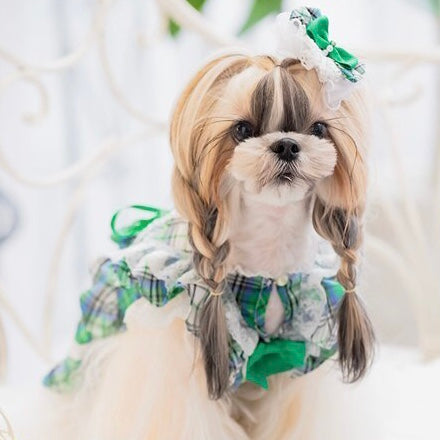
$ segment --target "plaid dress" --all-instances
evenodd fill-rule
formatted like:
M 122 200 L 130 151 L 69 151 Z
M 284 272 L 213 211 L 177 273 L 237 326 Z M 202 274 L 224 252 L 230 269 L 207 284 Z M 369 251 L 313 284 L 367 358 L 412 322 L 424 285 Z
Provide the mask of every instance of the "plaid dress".
M 336 313 L 344 294 L 344 290 L 334 277 L 337 259 L 327 243 L 321 242 L 314 269 L 309 273 L 295 273 L 287 276 L 281 281 L 259 276 L 248 277 L 238 273 L 230 273 L 227 278 L 227 290 L 222 296 L 229 335 L 230 390 L 236 390 L 245 380 L 252 380 L 267 389 L 266 375 L 274 374 L 269 367 L 283 358 L 290 367 L 282 367 L 283 372 L 289 370 L 292 377 L 304 374 L 314 369 L 337 352 Z M 186 323 L 187 330 L 197 336 L 199 332 L 200 310 L 210 293 L 208 288 L 193 268 L 192 250 L 188 241 L 188 224 L 174 211 L 156 220 L 137 236 L 131 244 L 109 256 L 98 261 L 93 268 L 93 282 L 91 288 L 81 295 L 80 302 L 82 315 L 75 334 L 75 344 L 70 355 L 52 369 L 44 379 L 44 385 L 58 391 L 66 391 L 76 388 L 81 382 L 82 354 L 93 342 L 125 330 L 126 311 L 140 301 L 147 301 L 154 306 L 163 308 L 163 315 L 167 314 L 167 304 L 179 295 L 183 295 L 187 306 Z M 265 312 L 274 285 L 284 307 L 284 320 L 275 333 L 267 334 L 265 330 Z

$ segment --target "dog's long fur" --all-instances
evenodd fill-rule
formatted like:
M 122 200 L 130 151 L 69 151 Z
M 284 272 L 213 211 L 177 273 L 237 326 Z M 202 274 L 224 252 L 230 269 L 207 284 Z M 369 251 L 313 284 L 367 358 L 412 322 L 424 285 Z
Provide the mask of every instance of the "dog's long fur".
M 370 322 L 355 292 L 358 254 L 362 239 L 362 224 L 366 187 L 366 146 L 362 127 L 364 120 L 361 96 L 357 92 L 336 111 L 327 110 L 322 101 L 321 85 L 314 71 L 307 71 L 297 60 L 233 54 L 215 58 L 196 74 L 178 100 L 171 124 L 171 146 L 175 160 L 172 184 L 177 211 L 188 221 L 195 268 L 214 294 L 206 302 L 201 312 L 200 340 L 189 334 L 184 325 L 184 298 L 179 296 L 160 309 L 142 301 L 127 317 L 127 332 L 92 345 L 84 363 L 86 371 L 83 388 L 72 396 L 61 396 L 54 406 L 59 417 L 41 437 L 23 435 L 23 439 L 175 440 L 247 440 L 308 439 L 306 421 L 318 379 L 326 366 L 293 381 L 286 373 L 270 376 L 268 392 L 246 382 L 234 393 L 227 392 L 228 376 L 227 330 L 221 297 L 228 272 L 238 270 L 247 275 L 261 275 L 274 278 L 297 271 L 308 271 L 313 264 L 318 234 L 329 241 L 340 258 L 339 280 L 347 290 L 339 312 L 339 359 L 345 378 L 355 380 L 364 375 L 372 354 L 373 333 Z M 272 146 L 287 138 L 296 142 L 301 148 L 295 161 L 286 163 L 279 160 Z M 276 294 L 270 296 L 266 318 L 266 330 L 276 331 L 282 317 L 282 306 Z M 152 322 L 157 314 L 168 317 L 168 325 L 152 329 Z M 236 139 L 244 120 L 250 130 L 246 139 Z M 315 132 L 317 122 L 325 129 L 323 133 Z
M 322 104 L 321 87 L 315 72 L 305 70 L 297 60 L 287 59 L 280 61 L 268 56 L 227 55 L 213 60 L 196 75 L 181 96 L 172 120 L 171 145 L 175 159 L 173 188 L 177 209 L 189 222 L 197 270 L 214 293 L 222 293 L 225 277 L 234 262 L 256 273 L 266 273 L 272 276 L 291 270 L 295 264 L 293 249 L 298 249 L 298 240 L 306 240 L 304 228 L 313 222 L 316 231 L 331 243 L 342 260 L 337 278 L 349 292 L 344 298 L 339 315 L 339 348 L 341 369 L 348 380 L 357 380 L 365 373 L 372 353 L 373 333 L 371 325 L 362 305 L 355 293 L 358 252 L 362 238 L 362 215 L 364 210 L 366 185 L 365 146 L 362 130 L 363 117 L 359 97 L 355 94 L 335 112 L 329 112 Z M 220 295 L 214 295 L 205 304 L 201 320 L 201 339 L 210 396 L 220 399 L 227 387 L 227 333 Z M 288 168 L 280 163 L 269 148 L 275 141 L 287 137 L 296 140 L 301 146 L 300 159 Z M 282 208 L 277 217 L 286 216 L 302 210 L 305 218 L 284 228 L 278 242 L 271 232 L 279 226 L 279 218 L 270 218 L 263 212 Z M 253 130 L 252 136 L 243 142 L 234 141 L 233 129 L 238 120 L 250 123 Z M 328 135 L 320 140 L 309 131 L 318 120 L 328 126 Z M 246 211 L 254 204 L 260 204 L 256 218 L 258 228 L 250 228 Z M 267 262 L 263 252 L 255 253 L 255 241 L 266 242 Z M 276 181 L 280 171 L 288 173 L 289 183 Z M 307 252 L 308 248 L 304 242 L 300 252 Z M 260 258 L 251 260 L 256 253 Z

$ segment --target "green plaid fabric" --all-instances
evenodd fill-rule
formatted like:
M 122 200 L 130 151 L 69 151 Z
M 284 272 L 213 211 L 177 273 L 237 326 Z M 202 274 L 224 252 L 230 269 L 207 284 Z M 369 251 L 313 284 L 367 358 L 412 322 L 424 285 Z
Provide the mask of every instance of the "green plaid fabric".
M 64 361 L 57 365 L 43 380 L 43 384 L 48 387 L 56 389 L 59 391 L 69 391 L 74 388 L 77 382 L 78 376 L 78 371 L 81 364 L 81 360 L 67 357 Z
M 144 298 L 156 307 L 163 307 L 166 314 L 166 304 L 180 294 L 186 295 L 188 300 L 188 313 L 185 321 L 188 331 L 197 336 L 199 332 L 200 311 L 209 294 L 209 290 L 194 270 L 192 262 L 192 251 L 188 241 L 188 224 L 173 212 L 155 221 L 139 234 L 129 246 L 104 259 L 99 260 L 93 269 L 92 287 L 80 296 L 81 318 L 76 331 L 74 351 L 44 378 L 44 385 L 59 391 L 65 391 L 76 387 L 80 380 L 82 364 L 80 353 L 93 342 L 124 330 L 124 319 L 127 309 L 140 298 Z M 246 277 L 238 273 L 228 274 L 228 290 L 222 297 L 225 306 L 227 323 L 230 334 L 229 342 L 230 356 L 230 389 L 236 389 L 245 379 L 246 364 L 259 342 L 269 342 L 275 339 L 289 339 L 295 341 L 304 341 L 306 354 L 302 365 L 291 372 L 293 377 L 309 372 L 333 355 L 337 350 L 335 314 L 345 291 L 332 275 L 334 269 L 329 267 L 328 261 L 319 254 L 316 263 L 316 269 L 310 274 L 290 274 L 285 285 L 277 285 L 275 280 L 262 277 Z M 274 284 L 284 306 L 285 315 L 283 323 L 275 334 L 267 334 L 264 328 L 266 307 Z

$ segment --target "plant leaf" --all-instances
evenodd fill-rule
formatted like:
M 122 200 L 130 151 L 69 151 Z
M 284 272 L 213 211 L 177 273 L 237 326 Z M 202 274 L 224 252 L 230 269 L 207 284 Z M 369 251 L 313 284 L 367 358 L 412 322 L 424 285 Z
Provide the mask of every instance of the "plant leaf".
M 172 37 L 176 37 L 179 33 L 181 29 L 180 27 L 174 20 L 170 19 L 168 22 L 168 29 L 169 33 Z M 206 2 L 206 0 L 187 0 L 188 3 L 198 11 L 201 11 L 203 7 Z
M 409 2 L 415 5 L 420 6 L 426 9 L 428 9 L 434 13 L 438 16 L 440 16 L 440 0 L 406 0 Z
M 430 0 L 431 6 L 434 12 L 438 15 L 440 15 L 440 0 Z
M 257 23 L 264 18 L 270 14 L 280 12 L 282 7 L 282 0 L 254 0 L 248 17 L 246 21 L 240 30 L 239 34 L 243 34 L 251 28 Z

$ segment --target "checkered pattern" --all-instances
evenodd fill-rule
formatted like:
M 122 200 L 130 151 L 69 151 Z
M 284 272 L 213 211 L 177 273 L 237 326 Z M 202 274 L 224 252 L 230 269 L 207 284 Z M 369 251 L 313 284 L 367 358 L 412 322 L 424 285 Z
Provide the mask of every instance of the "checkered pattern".
M 255 328 L 261 337 L 265 338 L 269 337 L 264 328 L 265 322 L 265 311 L 273 288 L 274 280 L 261 277 L 248 277 L 238 274 L 234 274 L 228 276 L 228 281 L 231 289 L 234 293 L 241 310 L 242 315 L 246 322 L 250 327 Z M 295 293 L 301 288 L 301 274 L 294 274 L 289 277 L 286 286 L 277 286 L 277 290 L 284 307 L 285 317 L 284 322 L 288 322 L 292 317 L 293 309 L 296 303 L 296 298 Z
M 173 212 L 149 225 L 127 248 L 118 251 L 108 258 L 99 260 L 94 270 L 92 287 L 81 295 L 80 302 L 82 315 L 75 336 L 76 343 L 84 349 L 91 342 L 125 330 L 124 317 L 128 307 L 143 296 L 154 306 L 163 307 L 176 296 L 182 293 L 188 296 L 188 313 L 185 321 L 188 330 L 197 336 L 199 332 L 200 310 L 209 296 L 209 290 L 194 270 L 192 263 L 192 252 L 187 237 L 187 224 Z M 237 273 L 228 275 L 229 292 L 221 297 L 239 310 L 241 331 L 247 332 L 250 339 L 269 341 L 276 338 L 305 341 L 307 354 L 302 367 L 291 372 L 296 376 L 311 371 L 337 351 L 335 313 L 345 290 L 333 277 L 321 277 L 318 286 L 310 282 L 308 275 L 298 273 L 290 275 L 285 286 L 275 286 L 285 309 L 285 319 L 278 332 L 269 336 L 264 329 L 266 307 L 275 281 L 269 278 L 249 277 Z M 60 391 L 71 389 L 78 383 L 81 367 L 81 359 L 72 354 L 52 370 L 44 379 L 45 385 Z M 230 386 L 235 390 L 245 379 L 246 362 L 249 354 L 240 344 L 239 337 L 230 329 L 231 336 L 229 340 L 230 358 Z
M 81 360 L 67 357 L 64 361 L 57 365 L 43 380 L 43 384 L 48 387 L 53 388 L 59 391 L 69 391 L 74 388 L 77 383 L 78 375 L 78 371 L 81 364 Z

